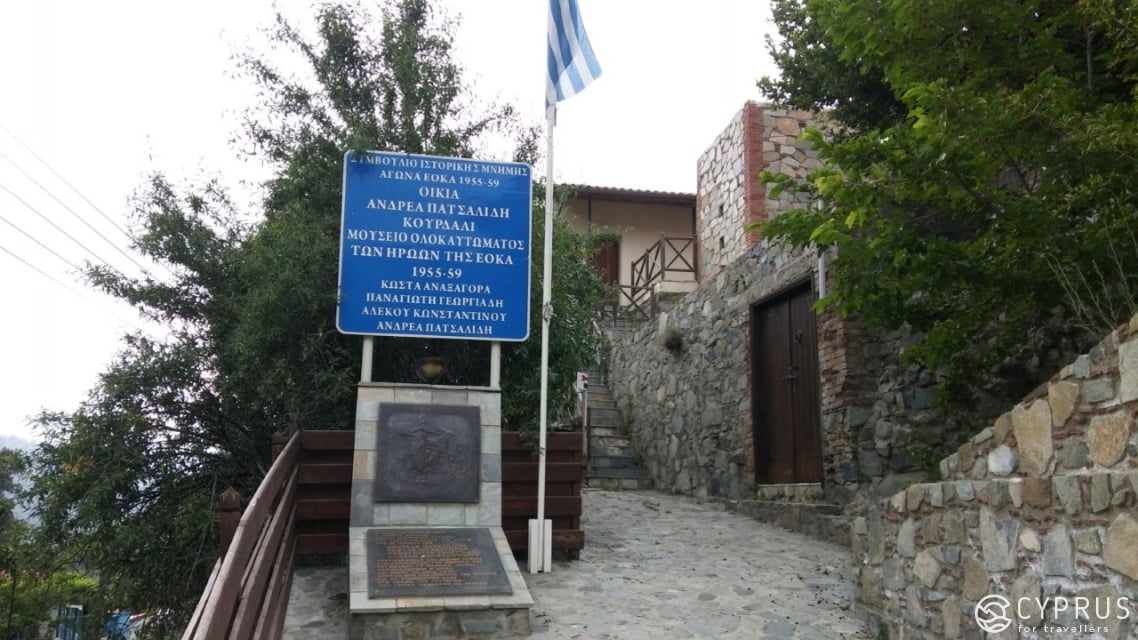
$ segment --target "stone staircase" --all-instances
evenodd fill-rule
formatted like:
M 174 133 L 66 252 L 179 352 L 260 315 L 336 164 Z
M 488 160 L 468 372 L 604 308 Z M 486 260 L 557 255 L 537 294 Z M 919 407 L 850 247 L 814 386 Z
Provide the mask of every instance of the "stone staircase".
M 647 471 L 641 464 L 632 446 L 628 436 L 621 431 L 621 416 L 609 388 L 604 384 L 592 381 L 600 379 L 591 375 L 588 398 L 588 450 L 586 474 L 586 487 L 612 490 L 652 488 L 652 481 Z

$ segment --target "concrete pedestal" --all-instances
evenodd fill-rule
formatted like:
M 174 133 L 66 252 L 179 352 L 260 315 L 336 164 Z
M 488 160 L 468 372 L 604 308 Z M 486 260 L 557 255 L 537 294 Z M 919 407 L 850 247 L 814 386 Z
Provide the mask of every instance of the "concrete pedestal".
M 501 414 L 500 391 L 489 388 L 377 383 L 361 383 L 358 391 L 356 415 L 351 514 L 349 571 L 350 637 L 354 640 L 384 640 L 460 638 L 490 638 L 524 636 L 530 633 L 529 611 L 534 603 L 501 528 Z M 477 407 L 480 418 L 480 458 L 478 502 L 474 503 L 420 502 L 375 502 L 375 489 L 380 409 L 383 404 L 410 404 Z M 506 595 L 413 596 L 389 598 L 369 596 L 366 538 L 369 528 L 431 528 L 478 527 L 488 529 L 513 593 Z

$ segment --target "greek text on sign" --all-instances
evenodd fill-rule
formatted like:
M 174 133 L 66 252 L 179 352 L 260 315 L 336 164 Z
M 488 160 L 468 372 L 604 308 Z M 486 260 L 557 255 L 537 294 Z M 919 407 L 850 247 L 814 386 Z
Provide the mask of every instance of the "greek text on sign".
M 345 154 L 337 326 L 341 332 L 351 334 L 513 341 L 526 340 L 529 328 L 531 200 L 531 170 L 529 165 L 393 153 L 351 151 Z

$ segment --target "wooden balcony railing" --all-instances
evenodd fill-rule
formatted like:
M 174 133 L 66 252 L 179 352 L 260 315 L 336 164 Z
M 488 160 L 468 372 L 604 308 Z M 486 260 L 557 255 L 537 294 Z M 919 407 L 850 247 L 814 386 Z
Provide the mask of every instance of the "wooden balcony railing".
M 632 326 L 656 316 L 660 310 L 657 286 L 663 282 L 696 282 L 696 245 L 693 237 L 661 236 L 658 241 L 654 244 L 639 258 L 631 264 L 631 285 L 619 285 L 615 287 L 613 295 L 602 307 L 598 316 L 598 326 L 607 329 Z
M 661 235 L 658 241 L 631 265 L 631 287 L 635 290 L 650 288 L 658 282 L 671 279 L 669 276 L 675 274 L 692 274 L 688 277 L 675 278 L 694 281 L 696 272 L 695 240 L 691 237 L 682 237 Z

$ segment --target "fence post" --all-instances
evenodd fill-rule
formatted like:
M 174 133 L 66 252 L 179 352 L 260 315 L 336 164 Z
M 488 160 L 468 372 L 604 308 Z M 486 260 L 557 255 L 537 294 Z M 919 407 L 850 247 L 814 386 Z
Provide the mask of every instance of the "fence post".
M 271 442 L 271 459 L 274 463 L 283 449 L 285 440 L 283 434 L 279 432 L 272 433 Z
M 241 496 L 234 488 L 228 487 L 219 497 L 221 557 L 224 557 L 235 534 L 241 517 L 240 508 Z

